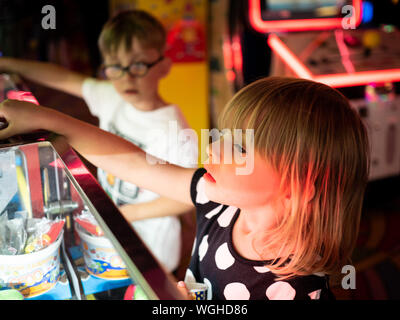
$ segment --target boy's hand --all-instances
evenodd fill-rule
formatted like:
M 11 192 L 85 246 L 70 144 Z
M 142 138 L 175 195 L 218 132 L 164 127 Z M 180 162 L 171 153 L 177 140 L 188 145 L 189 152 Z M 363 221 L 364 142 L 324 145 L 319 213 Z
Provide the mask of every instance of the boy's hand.
M 0 122 L 5 123 L 0 126 L 0 136 L 0 140 L 5 139 L 18 134 L 26 133 L 31 132 L 40 128 L 38 121 L 39 118 L 38 115 L 43 108 L 29 102 L 14 100 L 6 100 L 0 103 Z

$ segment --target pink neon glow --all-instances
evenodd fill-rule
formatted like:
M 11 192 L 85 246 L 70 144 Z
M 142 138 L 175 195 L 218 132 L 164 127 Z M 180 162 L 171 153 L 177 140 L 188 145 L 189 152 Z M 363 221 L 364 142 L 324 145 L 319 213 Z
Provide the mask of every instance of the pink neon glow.
M 313 80 L 323 83 L 333 87 L 341 87 L 363 85 L 368 84 L 372 82 L 380 83 L 381 82 L 393 82 L 400 81 L 400 69 L 388 69 L 386 70 L 377 70 L 371 71 L 357 72 L 353 74 L 345 74 L 325 75 L 317 76 L 313 77 Z
M 231 46 L 228 39 L 225 38 L 223 42 L 223 51 L 224 65 L 226 70 L 229 70 L 233 68 L 233 59 L 232 55 Z
M 242 72 L 243 60 L 242 56 L 242 52 L 240 40 L 239 36 L 236 34 L 233 38 L 232 43 L 233 59 L 233 63 L 236 71 L 241 72 Z
M 32 92 L 11 90 L 7 92 L 7 98 L 21 101 L 25 101 L 33 103 L 37 105 L 39 105 L 38 101 L 36 99 L 32 94 Z
M 268 43 L 271 48 L 296 75 L 297 76 L 302 78 L 309 79 L 326 84 L 332 87 L 343 87 L 363 85 L 373 82 L 391 82 L 400 81 L 400 69 L 390 69 L 369 71 L 357 72 L 350 74 L 345 73 L 339 74 L 332 74 L 315 76 L 310 71 L 289 49 L 274 33 L 268 36 Z
M 268 43 L 272 50 L 288 65 L 297 76 L 303 78 L 308 79 L 312 79 L 312 74 L 307 68 L 289 49 L 275 34 L 271 34 L 268 38 Z
M 249 17 L 250 23 L 253 27 L 256 30 L 263 33 L 267 33 L 281 31 L 294 31 L 317 30 L 331 29 L 342 28 L 342 18 L 328 18 L 306 19 L 289 20 L 269 21 L 264 21 L 262 18 L 261 11 L 260 0 L 249 0 Z M 353 4 L 355 15 L 355 26 L 360 25 L 362 13 L 362 0 L 353 0 Z
M 349 57 L 349 52 L 347 47 L 344 41 L 343 30 L 335 30 L 335 37 L 338 48 L 342 58 L 342 63 L 348 73 L 353 73 L 356 71 L 355 70 L 354 66 Z
M 233 70 L 229 70 L 226 72 L 226 76 L 228 80 L 228 81 L 232 82 L 236 79 L 236 75 L 234 71 Z

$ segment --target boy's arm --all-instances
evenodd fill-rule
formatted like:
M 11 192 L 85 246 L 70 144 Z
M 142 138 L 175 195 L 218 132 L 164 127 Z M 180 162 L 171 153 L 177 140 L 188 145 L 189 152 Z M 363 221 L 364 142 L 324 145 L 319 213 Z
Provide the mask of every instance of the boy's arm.
M 121 212 L 127 220 L 131 222 L 139 220 L 160 217 L 171 216 L 175 216 L 183 214 L 187 212 L 191 209 L 193 209 L 193 205 L 189 205 L 184 203 L 179 202 L 175 200 L 164 197 L 160 197 L 156 199 L 148 202 L 133 204 L 127 204 L 119 207 Z
M 70 145 L 92 163 L 113 175 L 168 198 L 192 205 L 190 194 L 190 185 L 195 169 L 182 167 L 171 164 L 159 162 L 151 165 L 156 158 L 146 154 L 142 149 L 122 138 L 100 129 L 90 124 L 76 119 L 52 109 L 34 105 L 28 102 L 12 100 L 6 100 L 0 104 L 0 117 L 5 118 L 8 123 L 7 128 L 0 130 L 0 140 L 18 134 L 31 132 L 40 128 L 60 134 L 66 137 Z
M 83 82 L 88 76 L 67 69 L 52 63 L 27 60 L 9 57 L 0 57 L 0 70 L 3 71 L 17 73 L 26 78 L 32 81 L 48 87 L 62 91 L 78 97 L 82 98 L 82 86 Z

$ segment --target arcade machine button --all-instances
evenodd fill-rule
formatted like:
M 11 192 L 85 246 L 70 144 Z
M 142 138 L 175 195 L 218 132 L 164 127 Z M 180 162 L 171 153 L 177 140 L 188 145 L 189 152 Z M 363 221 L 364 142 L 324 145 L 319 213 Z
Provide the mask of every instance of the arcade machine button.
M 311 58 L 309 59 L 307 60 L 309 61 L 307 61 L 309 65 L 313 66 L 317 66 L 318 64 L 318 63 L 315 59 Z
M 360 40 L 356 37 L 352 35 L 345 35 L 344 37 L 344 41 L 347 46 L 352 47 L 360 47 L 362 44 Z

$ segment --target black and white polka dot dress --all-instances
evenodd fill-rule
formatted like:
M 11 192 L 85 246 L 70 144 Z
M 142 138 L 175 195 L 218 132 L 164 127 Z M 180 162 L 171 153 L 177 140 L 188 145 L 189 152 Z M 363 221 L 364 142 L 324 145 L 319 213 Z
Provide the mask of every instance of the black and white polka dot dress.
M 191 261 L 185 277 L 186 282 L 199 282 L 207 284 L 209 288 L 207 298 L 215 300 L 244 300 L 248 299 L 255 300 L 276 299 L 280 300 L 289 299 L 321 299 L 334 298 L 329 290 L 327 277 L 321 273 L 307 276 L 301 276 L 282 281 L 275 281 L 276 276 L 265 266 L 269 261 L 255 261 L 244 258 L 237 253 L 232 244 L 232 228 L 239 215 L 240 209 L 230 206 L 220 204 L 208 200 L 204 192 L 204 181 L 202 177 L 206 171 L 201 167 L 194 174 L 191 185 L 191 198 L 197 209 L 197 231 L 192 253 Z

